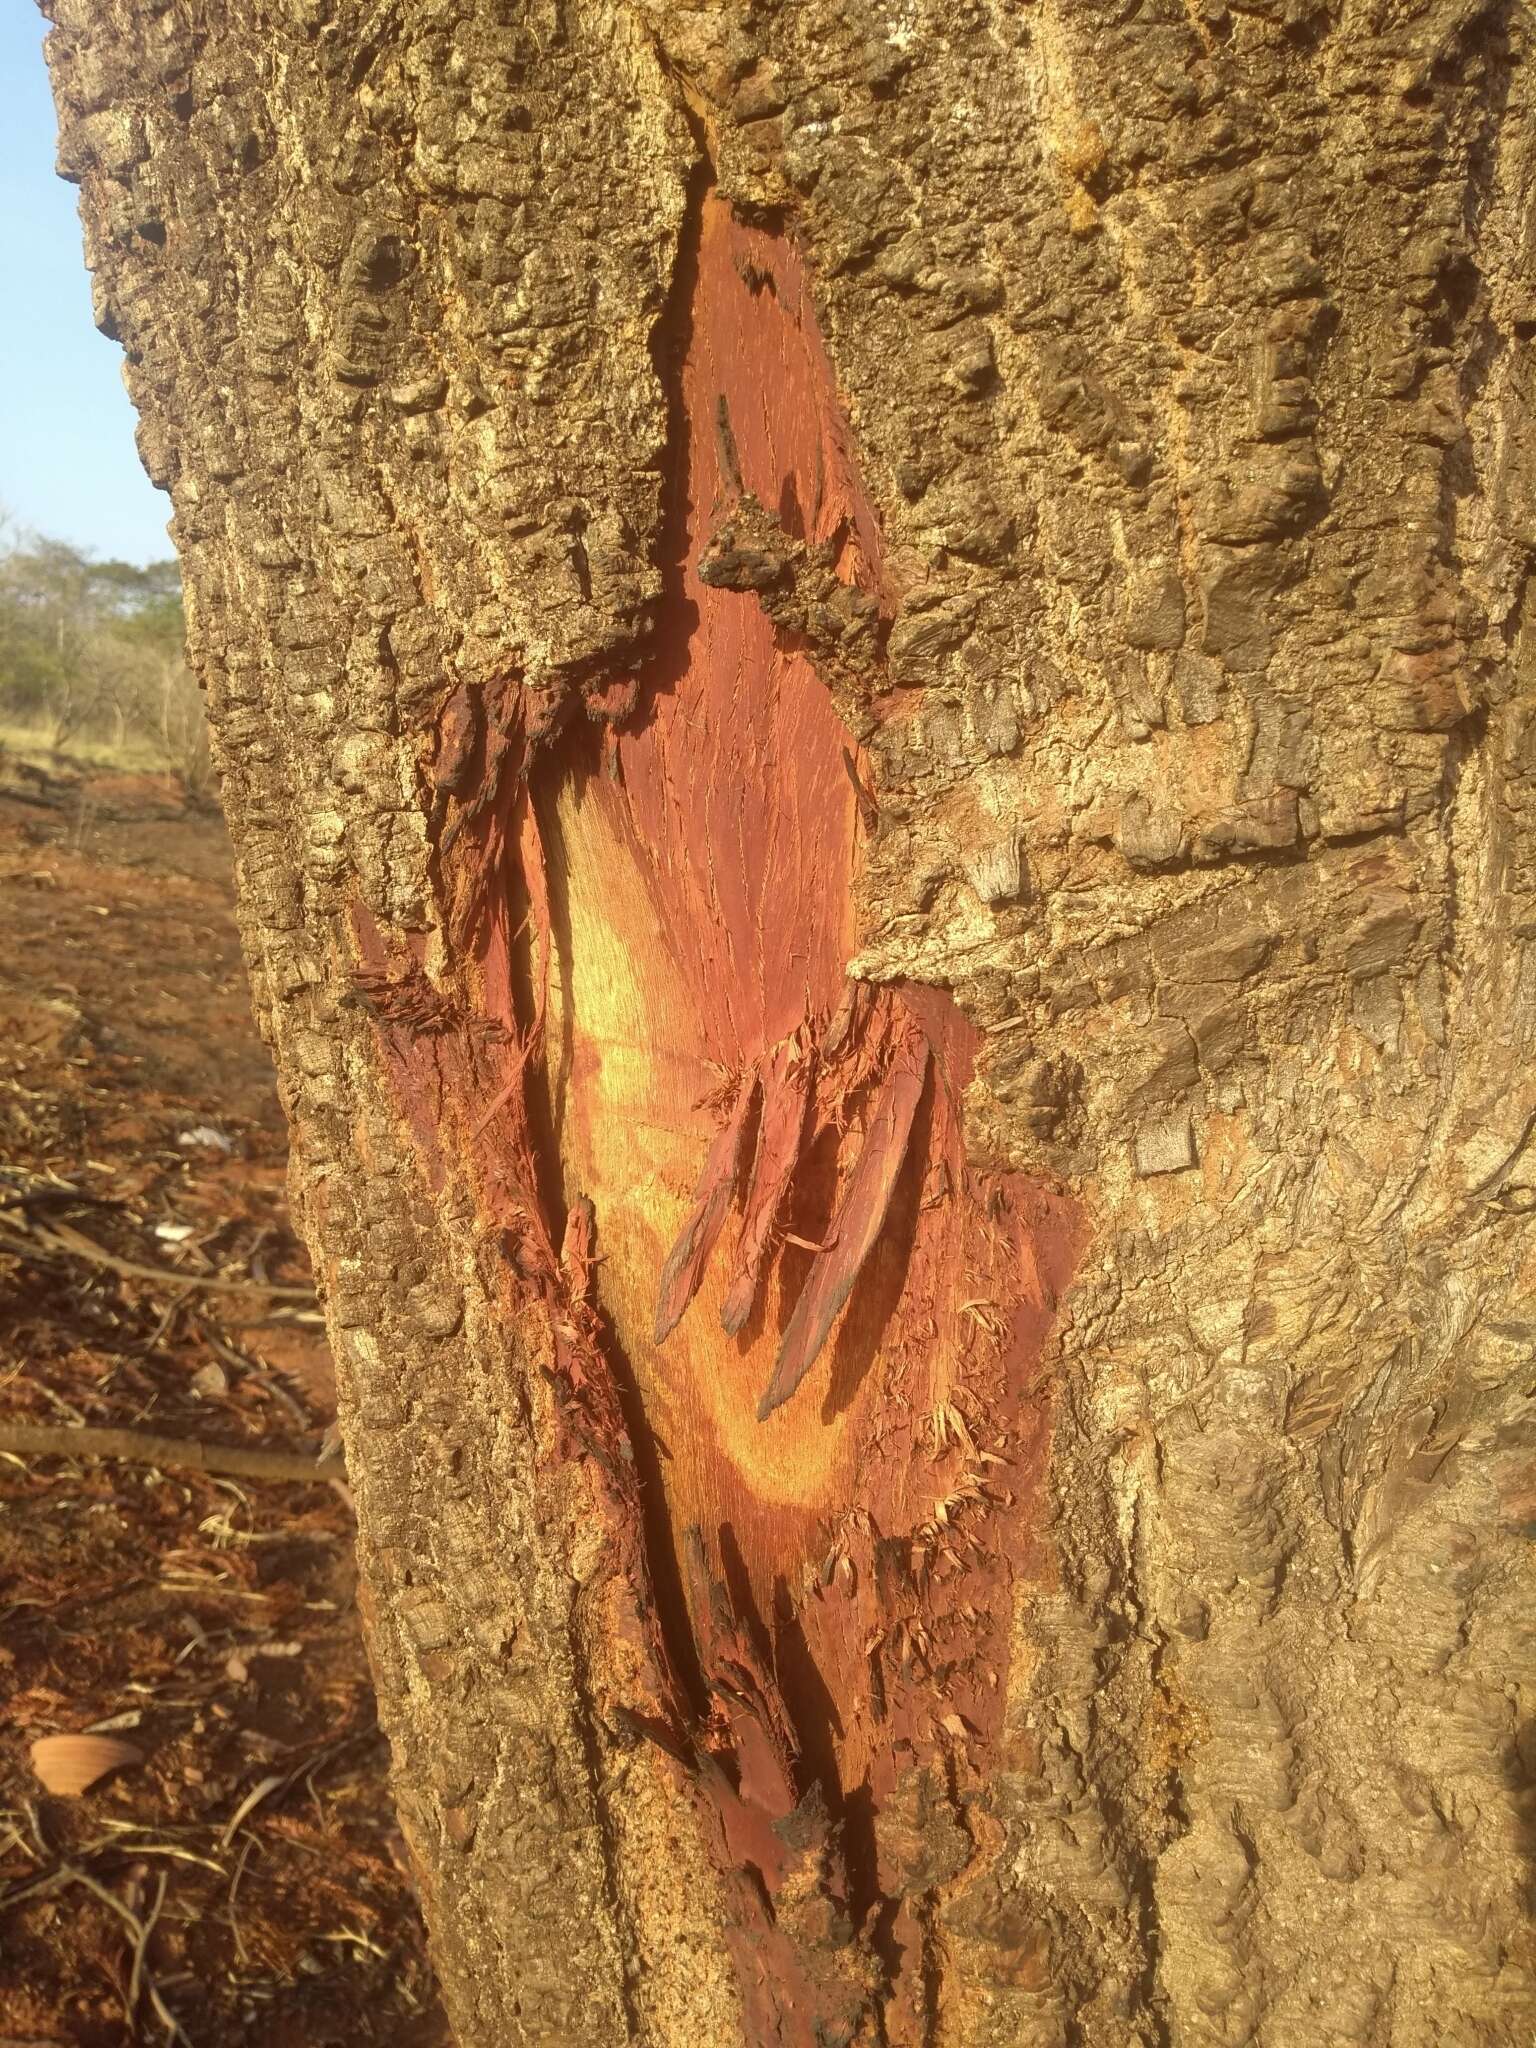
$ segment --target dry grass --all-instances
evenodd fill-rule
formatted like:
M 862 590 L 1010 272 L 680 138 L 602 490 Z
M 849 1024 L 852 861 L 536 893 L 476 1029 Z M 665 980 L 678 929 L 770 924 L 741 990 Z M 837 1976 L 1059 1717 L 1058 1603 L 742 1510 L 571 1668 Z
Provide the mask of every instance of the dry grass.
M 48 728 L 0 718 L 0 749 L 20 761 L 53 772 L 63 767 L 90 768 L 118 773 L 165 774 L 167 769 L 163 752 L 149 736 L 131 731 L 119 742 L 109 738 L 72 735 L 65 749 L 55 750 Z

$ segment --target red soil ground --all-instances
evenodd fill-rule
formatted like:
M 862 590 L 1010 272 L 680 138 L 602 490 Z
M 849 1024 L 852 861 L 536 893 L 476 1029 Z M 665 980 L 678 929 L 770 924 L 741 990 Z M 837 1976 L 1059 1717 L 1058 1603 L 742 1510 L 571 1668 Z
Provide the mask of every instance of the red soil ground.
M 430 2048 L 448 2044 L 387 1794 L 387 1763 L 354 1612 L 350 1511 L 335 1485 L 225 1479 L 167 1465 L 6 1450 L 6 1426 L 85 1424 L 312 1453 L 332 1416 L 330 1365 L 313 1306 L 261 1286 L 305 1287 L 308 1268 L 286 1218 L 284 1136 L 267 1057 L 252 1025 L 232 914 L 229 847 L 216 814 L 186 807 L 167 783 L 48 762 L 46 778 L 0 759 L 0 2048 L 98 2048 L 178 2038 L 204 2048 L 280 2041 L 288 2048 L 364 2043 Z M 34 1739 L 106 1725 L 142 1758 L 73 1799 L 48 1795 L 31 1767 Z M 89 1247 L 166 1274 L 139 1278 L 98 1262 Z M 189 1285 L 198 1276 L 254 1281 L 233 1291 Z

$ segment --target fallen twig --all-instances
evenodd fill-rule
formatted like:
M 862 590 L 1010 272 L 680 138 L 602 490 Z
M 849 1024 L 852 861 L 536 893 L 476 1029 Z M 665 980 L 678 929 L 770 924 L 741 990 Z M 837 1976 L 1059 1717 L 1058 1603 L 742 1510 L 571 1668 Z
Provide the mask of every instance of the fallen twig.
M 320 1460 L 313 1454 L 210 1444 L 197 1439 L 171 1438 L 132 1430 L 85 1426 L 36 1424 L 0 1421 L 0 1453 L 119 1458 L 146 1465 L 186 1468 L 217 1475 L 322 1484 L 335 1482 L 345 1470 L 339 1455 Z
M 143 1921 L 135 1943 L 126 2002 L 130 2019 L 136 2012 L 141 1991 L 147 1978 L 146 1961 L 149 1942 L 163 1907 L 169 1879 L 167 1873 L 161 1871 L 153 1904 Z
M 125 2021 L 131 2033 L 135 2027 L 135 2009 L 142 1990 L 170 2039 L 186 2043 L 189 2038 L 165 2003 L 146 1966 L 148 1940 L 165 1898 L 162 1884 L 147 1925 L 122 1898 L 78 1866 L 64 1863 L 43 1879 L 10 1890 L 0 1901 L 7 1908 L 29 1895 L 80 1885 L 122 1920 L 133 1938 L 132 1973 L 128 1990 L 123 1995 Z
M 304 1751 L 287 1769 L 264 1777 L 245 1794 L 222 1829 L 218 1843 L 220 1851 L 227 1851 L 242 1824 L 257 1807 L 275 1795 L 279 1796 L 303 1779 L 314 1797 L 312 1780 L 315 1773 L 347 1752 L 378 1737 L 379 1731 L 375 1723 L 361 1729 L 349 1729 Z
M 219 1840 L 220 1850 L 227 1850 L 244 1819 L 273 1792 L 287 1787 L 292 1781 L 292 1774 L 276 1773 L 261 1779 L 242 1799 L 225 1826 Z
M 234 1366 L 241 1376 L 251 1380 L 278 1401 L 301 1427 L 308 1426 L 309 1418 L 301 1404 L 271 1371 L 244 1351 L 231 1344 L 223 1334 L 207 1322 L 199 1319 L 199 1333 L 202 1340 L 225 1362 Z
M 23 1257 L 48 1260 L 73 1258 L 93 1263 L 128 1277 L 152 1280 L 169 1286 L 265 1295 L 269 1297 L 314 1303 L 314 1289 L 279 1285 L 250 1278 L 234 1278 L 222 1275 L 201 1275 L 127 1259 L 111 1252 L 66 1224 L 42 1225 L 34 1220 L 27 1235 L 0 1226 L 0 1248 Z

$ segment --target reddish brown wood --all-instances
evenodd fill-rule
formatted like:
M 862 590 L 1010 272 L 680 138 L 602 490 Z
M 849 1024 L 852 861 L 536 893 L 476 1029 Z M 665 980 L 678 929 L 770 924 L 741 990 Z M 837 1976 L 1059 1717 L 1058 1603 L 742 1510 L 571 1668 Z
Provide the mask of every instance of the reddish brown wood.
M 793 247 L 706 203 L 680 390 L 689 433 L 685 546 L 637 714 L 620 728 L 609 771 L 573 775 L 567 756 L 545 809 L 567 977 L 552 1070 L 567 1184 L 592 1194 L 603 1261 L 597 1286 L 660 1440 L 670 1526 L 694 1528 L 775 1663 L 801 1743 L 847 1792 L 866 1779 L 875 1793 L 935 1744 L 984 1744 L 997 1723 L 1011 1575 L 1026 1566 L 1044 1409 L 1028 1375 L 1070 1261 L 1071 1222 L 1061 1202 L 1015 1176 L 978 1175 L 965 1162 L 959 1109 L 975 1038 L 951 1003 L 935 990 L 874 990 L 850 1005 L 844 969 L 855 943 L 851 892 L 867 827 L 857 784 L 870 776 L 808 652 L 781 637 L 755 597 L 704 583 L 697 562 L 745 489 L 776 512 L 788 536 L 837 546 L 842 577 L 882 595 L 882 553 Z M 739 1224 L 722 1226 L 719 1199 L 745 1134 L 739 1124 L 750 1093 L 758 1120 Z M 664 1276 L 659 1346 L 648 1314 Z

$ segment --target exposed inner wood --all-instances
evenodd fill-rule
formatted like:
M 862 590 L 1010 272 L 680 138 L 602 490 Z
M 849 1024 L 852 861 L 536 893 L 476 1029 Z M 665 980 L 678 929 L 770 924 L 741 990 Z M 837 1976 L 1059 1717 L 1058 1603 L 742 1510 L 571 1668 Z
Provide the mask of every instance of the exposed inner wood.
M 1039 1358 L 1074 1252 L 1070 1205 L 1019 1175 L 978 1172 L 965 1159 L 960 1101 L 977 1051 L 974 1031 L 942 990 L 850 983 L 854 884 L 867 832 L 879 828 L 868 772 L 808 649 L 788 642 L 751 590 L 717 588 L 699 573 L 712 539 L 749 492 L 793 541 L 828 546 L 841 577 L 884 599 L 881 553 L 793 248 L 704 199 L 677 357 L 680 481 L 670 580 L 654 654 L 641 673 L 591 683 L 592 726 L 550 744 L 523 692 L 450 702 L 439 729 L 437 838 L 453 962 L 441 984 L 356 908 L 357 984 L 380 1026 L 398 1100 L 436 1188 L 467 1158 L 534 1348 L 547 1331 L 560 1426 L 553 1456 L 582 1463 L 630 1645 L 626 1696 L 611 1701 L 686 1770 L 734 1897 L 732 1947 L 754 2037 L 812 2044 L 883 1982 L 891 2026 L 918 2028 L 935 1885 L 969 1855 L 956 1797 L 983 1780 L 1001 1725 L 1016 1584 L 1048 1569 L 1038 1542 L 1049 1409 Z M 833 1924 L 848 1914 L 874 1947 L 853 1952 Z
M 869 779 L 808 651 L 784 644 L 755 596 L 702 581 L 699 556 L 746 489 L 775 513 L 789 537 L 833 545 L 841 577 L 880 593 L 880 533 L 862 494 L 795 251 L 705 200 L 681 388 L 687 427 L 686 547 L 653 668 L 608 693 L 639 708 L 581 773 L 564 760 L 544 784 L 531 924 L 550 919 L 545 1055 L 565 1202 L 594 1205 L 597 1299 L 632 1370 L 654 1440 L 677 1551 L 698 1551 L 688 1599 L 708 1670 L 711 1583 L 726 1586 L 738 1620 L 777 1679 L 805 1763 L 842 1793 L 882 1793 L 915 1757 L 987 1742 L 1000 1711 L 1012 1572 L 1027 1566 L 1045 1409 L 1030 1373 L 1070 1258 L 1064 1207 L 1019 1177 L 977 1175 L 964 1163 L 959 1102 L 973 1051 L 968 1025 L 941 992 L 849 985 L 853 881 L 866 828 L 848 759 Z

